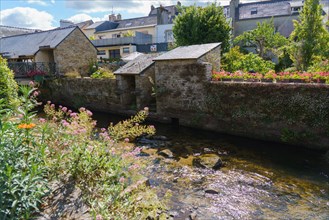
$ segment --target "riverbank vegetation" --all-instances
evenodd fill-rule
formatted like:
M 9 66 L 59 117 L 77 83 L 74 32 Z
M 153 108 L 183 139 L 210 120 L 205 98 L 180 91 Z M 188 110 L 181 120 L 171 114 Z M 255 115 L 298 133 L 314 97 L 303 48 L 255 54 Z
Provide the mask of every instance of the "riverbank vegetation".
M 81 190 L 81 199 L 88 208 L 90 216 L 95 219 L 146 219 L 165 218 L 165 203 L 158 198 L 154 190 L 149 186 L 146 178 L 141 175 L 143 167 L 148 165 L 138 157 L 141 148 L 136 148 L 129 142 L 141 134 L 155 134 L 155 127 L 140 125 L 148 115 L 148 108 L 142 110 L 135 116 L 116 125 L 112 125 L 108 128 L 96 129 L 96 122 L 92 118 L 92 112 L 82 107 L 76 112 L 62 106 L 57 107 L 49 101 L 44 107 L 45 117 L 41 118 L 36 117 L 35 107 L 41 104 L 36 101 L 39 94 L 36 84 L 32 82 L 29 86 L 22 86 L 15 100 L 8 100 L 7 94 L 1 94 L 0 119 L 0 219 L 29 219 L 38 217 L 38 213 L 43 211 L 51 202 L 53 192 L 58 189 L 51 188 L 54 182 L 59 182 L 61 187 L 69 184 Z M 11 79 L 12 73 L 6 67 L 5 61 L 1 60 L 2 77 Z M 2 81 L 5 88 L 15 88 L 17 86 L 14 80 Z M 8 93 L 18 93 L 14 89 Z M 15 87 L 9 87 L 13 82 Z M 57 217 L 62 213 L 56 213 Z

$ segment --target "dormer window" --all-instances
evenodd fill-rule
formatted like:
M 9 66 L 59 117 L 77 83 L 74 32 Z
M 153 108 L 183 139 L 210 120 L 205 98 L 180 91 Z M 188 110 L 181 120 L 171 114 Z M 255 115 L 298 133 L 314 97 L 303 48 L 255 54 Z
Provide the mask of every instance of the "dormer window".
M 253 15 L 257 14 L 257 8 L 255 7 L 256 8 L 251 8 L 251 15 Z
M 128 27 L 132 25 L 132 23 L 126 23 L 125 26 Z
M 302 7 L 292 7 L 292 12 L 298 12 L 301 8 Z

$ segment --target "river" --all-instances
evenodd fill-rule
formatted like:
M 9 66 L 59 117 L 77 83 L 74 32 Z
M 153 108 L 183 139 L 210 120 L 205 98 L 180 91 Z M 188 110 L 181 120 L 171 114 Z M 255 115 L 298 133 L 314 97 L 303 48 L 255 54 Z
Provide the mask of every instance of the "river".
M 141 139 L 136 144 L 143 147 L 143 156 L 149 157 L 153 162 L 147 167 L 145 174 L 149 179 L 151 186 L 157 187 L 160 197 L 169 189 L 172 194 L 169 204 L 170 214 L 173 219 L 283 219 L 329 219 L 329 163 L 325 158 L 324 153 L 310 150 L 299 147 L 260 141 L 225 135 L 182 127 L 174 127 L 170 125 L 153 123 L 157 130 L 157 140 Z M 99 127 L 106 127 L 111 121 L 115 122 L 123 119 L 121 117 L 100 113 L 94 113 Z M 211 163 L 221 160 L 220 169 L 215 170 L 211 168 Z

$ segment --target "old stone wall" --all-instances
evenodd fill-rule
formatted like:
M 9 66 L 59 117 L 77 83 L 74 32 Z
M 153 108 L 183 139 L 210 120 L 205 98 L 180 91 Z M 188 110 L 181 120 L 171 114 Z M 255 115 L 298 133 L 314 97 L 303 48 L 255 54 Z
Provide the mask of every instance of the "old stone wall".
M 103 79 L 81 78 L 64 78 L 50 81 L 46 81 L 41 91 L 43 100 L 49 100 L 56 103 L 77 108 L 83 106 L 95 111 L 113 112 L 117 112 L 121 110 L 122 106 L 120 102 L 120 90 L 118 90 L 117 83 L 115 79 Z
M 153 110 L 155 106 L 153 106 L 155 103 L 155 98 L 152 93 L 154 92 L 155 86 L 155 65 L 152 65 L 152 66 L 146 69 L 142 74 L 138 75 L 135 76 L 136 88 L 136 101 L 137 107 L 138 109 L 142 109 L 145 107 L 149 107 Z
M 54 59 L 59 72 L 63 74 L 72 71 L 77 71 L 81 73 L 81 75 L 86 76 L 88 71 L 88 65 L 93 62 L 97 60 L 97 49 L 93 45 L 86 37 L 82 32 L 82 31 L 77 28 L 66 38 L 58 45 L 54 51 Z
M 165 117 L 178 118 L 181 125 L 258 139 L 275 141 L 319 149 L 329 149 L 329 85 L 305 84 L 253 83 L 225 82 L 211 82 L 209 78 L 211 66 L 204 63 L 194 63 L 186 64 L 182 61 L 162 61 L 156 63 L 157 105 L 157 113 Z
M 170 60 L 171 61 L 156 61 L 155 66 L 156 101 L 157 107 L 157 113 L 171 117 L 179 118 L 186 113 L 198 111 L 203 112 L 206 108 L 204 100 L 205 96 L 205 90 L 204 86 L 206 82 L 210 81 L 211 77 L 211 65 L 207 63 L 198 63 L 192 60 L 179 60 L 174 61 Z

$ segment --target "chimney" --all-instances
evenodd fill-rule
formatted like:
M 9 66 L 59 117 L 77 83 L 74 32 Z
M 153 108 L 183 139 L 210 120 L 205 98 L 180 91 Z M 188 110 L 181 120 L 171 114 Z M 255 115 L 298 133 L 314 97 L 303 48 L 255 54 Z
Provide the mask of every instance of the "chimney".
M 155 9 L 155 8 L 152 4 L 151 7 L 151 11 Z
M 117 14 L 116 19 L 118 21 L 122 20 L 122 16 L 119 12 L 119 14 Z
M 110 14 L 109 17 L 109 21 L 114 22 L 116 19 L 117 21 L 116 15 L 114 14 Z
M 64 28 L 74 25 L 74 23 L 72 21 L 66 20 L 61 19 L 60 22 L 60 28 Z
M 177 3 L 177 6 L 181 6 L 181 2 L 179 0 Z

